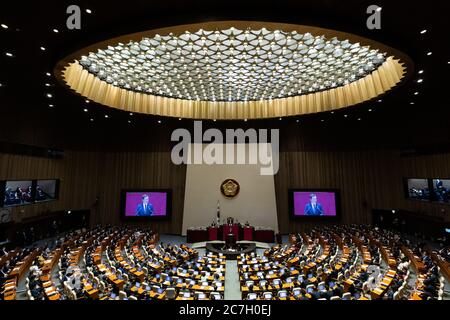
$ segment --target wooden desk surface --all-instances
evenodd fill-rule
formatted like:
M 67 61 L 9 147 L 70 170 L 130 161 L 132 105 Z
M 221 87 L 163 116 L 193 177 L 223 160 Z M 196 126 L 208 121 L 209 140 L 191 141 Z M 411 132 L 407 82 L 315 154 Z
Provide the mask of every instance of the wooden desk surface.
M 187 298 L 182 296 L 179 296 L 175 299 L 178 300 L 194 300 L 194 296 L 193 298 L 192 296 Z
M 420 296 L 419 292 L 415 291 L 412 295 L 410 299 L 408 300 L 412 300 L 421 301 L 423 300 Z

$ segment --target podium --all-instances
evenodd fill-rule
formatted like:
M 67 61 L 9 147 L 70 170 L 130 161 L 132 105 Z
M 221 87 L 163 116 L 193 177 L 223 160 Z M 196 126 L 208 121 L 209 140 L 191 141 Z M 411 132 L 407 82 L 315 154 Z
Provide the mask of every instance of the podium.
M 231 233 L 229 233 L 228 235 L 227 233 L 226 240 L 226 247 L 229 248 L 234 248 L 236 245 L 236 238 L 235 234 Z
M 234 234 L 236 242 L 237 241 L 239 241 L 239 227 L 237 224 L 229 225 L 228 226 L 227 224 L 222 226 L 222 233 L 223 241 L 226 241 L 227 239 L 228 234 Z

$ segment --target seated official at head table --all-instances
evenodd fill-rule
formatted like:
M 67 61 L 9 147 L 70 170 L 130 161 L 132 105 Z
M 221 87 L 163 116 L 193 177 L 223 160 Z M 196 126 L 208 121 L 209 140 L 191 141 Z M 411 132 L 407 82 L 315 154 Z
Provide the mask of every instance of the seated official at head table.
M 149 195 L 145 194 L 142 197 L 142 203 L 137 206 L 136 211 L 136 216 L 152 216 L 154 212 L 153 204 L 149 203 Z

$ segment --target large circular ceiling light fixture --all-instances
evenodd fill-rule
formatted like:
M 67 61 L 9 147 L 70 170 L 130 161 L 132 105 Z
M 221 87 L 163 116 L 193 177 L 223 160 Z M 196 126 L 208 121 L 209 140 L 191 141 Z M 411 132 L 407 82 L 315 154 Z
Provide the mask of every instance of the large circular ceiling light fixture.
M 106 105 L 127 111 L 178 117 L 209 119 L 243 119 L 280 117 L 328 111 L 346 107 L 378 97 L 400 83 L 407 73 L 407 64 L 411 64 L 409 58 L 393 49 L 367 39 L 336 31 L 305 26 L 255 22 L 231 21 L 180 26 L 143 32 L 109 40 L 84 49 L 61 61 L 55 71 L 57 76 L 72 89 L 87 98 Z

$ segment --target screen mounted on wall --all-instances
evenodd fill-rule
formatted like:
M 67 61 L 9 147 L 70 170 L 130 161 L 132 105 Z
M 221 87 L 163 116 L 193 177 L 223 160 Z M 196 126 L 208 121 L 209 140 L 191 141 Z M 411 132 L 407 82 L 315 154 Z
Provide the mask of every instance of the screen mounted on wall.
M 25 205 L 56 200 L 59 196 L 59 188 L 60 180 L 56 179 L 38 180 L 18 180 L 0 181 L 0 207 L 9 207 Z
M 433 179 L 432 183 L 433 183 L 434 200 L 441 203 L 449 204 L 450 202 L 450 180 L 440 179 Z
M 33 180 L 25 180 L 23 181 L 5 181 L 3 184 L 3 207 L 9 207 L 14 206 L 27 205 L 33 203 L 34 196 L 33 191 Z
M 59 193 L 59 180 L 38 180 L 36 181 L 35 192 L 35 201 L 38 202 L 43 202 L 50 201 L 58 199 Z
M 321 218 L 328 219 L 326 218 L 337 219 L 340 215 L 340 204 L 339 191 L 335 190 L 318 190 L 312 189 L 308 190 L 302 189 L 304 190 L 289 190 L 289 204 L 290 216 L 293 218 Z
M 430 201 L 431 199 L 431 195 L 429 185 L 429 179 L 405 179 L 406 196 L 410 199 L 425 201 Z
M 171 215 L 171 190 L 151 189 L 153 190 L 123 190 L 121 197 L 121 219 L 138 219 L 142 220 L 151 219 L 169 219 Z

